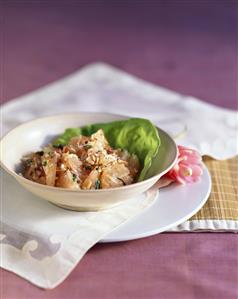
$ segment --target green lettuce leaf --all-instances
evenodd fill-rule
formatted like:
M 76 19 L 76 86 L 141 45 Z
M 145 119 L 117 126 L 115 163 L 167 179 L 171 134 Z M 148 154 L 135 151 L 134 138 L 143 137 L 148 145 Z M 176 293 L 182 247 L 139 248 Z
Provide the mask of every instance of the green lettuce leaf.
M 113 148 L 117 148 L 126 149 L 132 154 L 136 154 L 140 161 L 142 168 L 139 176 L 138 181 L 142 181 L 145 177 L 147 172 L 151 165 L 153 158 L 157 155 L 160 144 L 160 139 L 156 128 L 149 120 L 138 118 L 130 118 L 132 119 L 115 121 L 108 123 L 101 123 L 85 126 L 81 128 L 72 128 L 66 129 L 64 133 L 57 138 L 53 143 L 54 146 L 62 145 L 66 145 L 72 137 L 82 135 L 89 136 L 94 133 L 99 129 L 102 129 L 109 143 Z

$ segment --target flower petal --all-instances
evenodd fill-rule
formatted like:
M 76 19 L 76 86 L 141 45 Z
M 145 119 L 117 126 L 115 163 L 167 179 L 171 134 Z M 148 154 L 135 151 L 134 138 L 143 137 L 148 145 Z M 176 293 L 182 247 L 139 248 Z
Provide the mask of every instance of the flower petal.
M 203 174 L 203 170 L 202 165 L 191 165 L 192 172 L 192 176 L 195 177 L 199 177 Z

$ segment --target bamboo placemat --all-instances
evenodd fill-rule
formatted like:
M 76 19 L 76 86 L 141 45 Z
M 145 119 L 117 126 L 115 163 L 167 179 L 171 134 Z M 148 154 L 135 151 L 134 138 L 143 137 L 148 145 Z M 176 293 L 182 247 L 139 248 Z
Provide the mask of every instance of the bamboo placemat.
M 204 161 L 210 172 L 212 179 L 212 190 L 210 196 L 208 200 L 202 209 L 195 215 L 190 220 L 210 219 L 233 220 L 238 220 L 238 157 L 222 161 L 215 160 L 205 156 Z
M 187 221 L 180 225 L 171 229 L 170 231 L 227 231 L 238 232 L 238 156 L 234 158 L 222 161 L 216 160 L 206 156 L 203 160 L 210 172 L 212 180 L 212 189 L 208 200 L 201 210 Z

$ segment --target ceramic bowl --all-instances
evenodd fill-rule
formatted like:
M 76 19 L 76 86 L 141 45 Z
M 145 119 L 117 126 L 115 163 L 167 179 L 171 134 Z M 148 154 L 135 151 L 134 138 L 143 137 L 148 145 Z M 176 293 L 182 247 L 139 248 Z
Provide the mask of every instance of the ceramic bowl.
M 78 127 L 89 124 L 101 122 L 108 122 L 121 119 L 126 119 L 129 117 L 104 113 L 91 113 L 83 112 L 81 113 L 56 115 L 37 119 L 31 121 L 20 125 L 11 131 L 3 137 L 0 143 L 1 153 L 1 166 L 12 176 L 26 189 L 39 197 L 39 198 L 44 199 L 64 208 L 81 211 L 94 211 L 109 208 L 119 204 L 146 191 L 157 182 L 160 177 L 173 167 L 177 157 L 177 148 L 175 143 L 171 137 L 165 132 L 158 128 L 159 133 L 161 140 L 161 146 L 159 150 L 158 156 L 154 158 L 153 164 L 144 181 L 125 186 L 110 189 L 92 190 L 71 190 L 43 185 L 31 181 L 19 175 L 19 166 L 22 157 L 30 152 L 37 151 L 43 146 L 51 142 L 55 137 L 63 132 L 66 128 L 73 127 Z

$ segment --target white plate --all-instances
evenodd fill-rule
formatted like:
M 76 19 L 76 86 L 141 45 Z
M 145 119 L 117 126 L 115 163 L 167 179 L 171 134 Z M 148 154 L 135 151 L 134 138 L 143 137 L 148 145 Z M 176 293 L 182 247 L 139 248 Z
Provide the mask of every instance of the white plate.
M 166 231 L 167 230 L 184 222 L 199 211 L 208 199 L 211 189 L 211 178 L 207 168 L 204 164 L 204 172 L 200 182 L 192 184 L 188 184 L 184 186 L 180 185 L 172 185 L 161 190 L 158 198 L 153 205 L 146 209 L 143 213 L 117 228 L 104 238 L 101 242 L 115 242 L 131 240 L 149 236 Z

